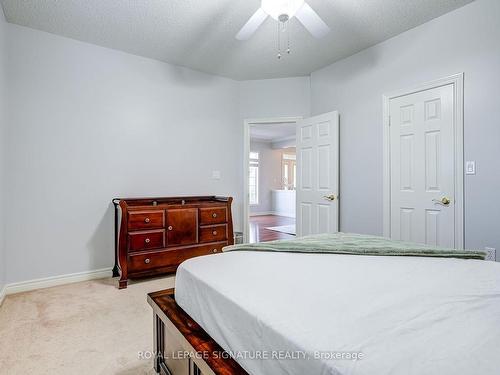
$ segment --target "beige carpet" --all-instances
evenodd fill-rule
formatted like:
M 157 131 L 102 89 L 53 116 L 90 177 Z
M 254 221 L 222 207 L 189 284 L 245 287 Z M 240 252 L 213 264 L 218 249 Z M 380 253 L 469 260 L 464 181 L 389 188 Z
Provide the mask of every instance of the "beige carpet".
M 0 308 L 0 375 L 19 374 L 87 374 L 118 374 L 122 375 L 153 374 L 151 359 L 147 360 L 140 358 L 139 352 L 152 351 L 152 311 L 146 300 L 146 294 L 153 291 L 170 288 L 174 285 L 173 277 L 130 283 L 128 289 L 122 290 L 116 289 L 116 280 L 106 279 L 77 283 L 8 296 Z

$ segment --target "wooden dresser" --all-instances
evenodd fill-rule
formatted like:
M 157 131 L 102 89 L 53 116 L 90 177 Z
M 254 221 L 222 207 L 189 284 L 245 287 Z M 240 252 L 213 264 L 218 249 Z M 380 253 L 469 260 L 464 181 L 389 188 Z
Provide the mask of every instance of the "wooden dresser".
M 174 272 L 182 261 L 197 256 L 206 255 L 220 252 L 223 247 L 234 243 L 231 209 L 232 197 L 201 196 L 199 197 L 172 197 L 129 199 L 114 199 L 115 211 L 115 240 L 116 254 L 113 275 L 120 276 L 119 285 L 120 290 L 127 287 L 128 279 L 170 273 Z

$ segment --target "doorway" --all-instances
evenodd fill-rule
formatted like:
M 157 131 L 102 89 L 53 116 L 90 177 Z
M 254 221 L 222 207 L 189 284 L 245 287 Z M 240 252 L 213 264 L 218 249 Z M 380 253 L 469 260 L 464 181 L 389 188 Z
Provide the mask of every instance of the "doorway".
M 283 118 L 248 120 L 244 121 L 244 231 L 243 236 L 245 242 L 257 242 L 313 234 L 338 232 L 339 226 L 339 113 L 335 111 L 307 118 Z M 251 144 L 252 137 L 256 140 L 263 138 L 270 146 L 265 147 L 280 150 L 278 160 L 280 170 L 266 179 L 271 181 L 274 187 L 264 191 L 265 196 L 271 200 L 270 212 L 259 206 L 263 197 L 262 182 L 263 178 L 261 168 L 265 164 L 258 146 Z M 275 219 L 278 215 L 280 220 L 271 223 L 264 219 Z M 251 229 L 251 220 L 255 225 Z M 274 134 L 282 131 L 287 133 Z
M 295 222 L 296 196 L 296 124 L 301 118 L 276 118 L 245 121 L 246 144 L 245 159 L 246 178 L 245 185 L 245 196 L 247 200 L 245 204 L 246 233 L 244 235 L 246 242 L 263 242 L 281 239 L 290 239 L 295 238 L 296 231 Z
M 403 90 L 384 97 L 384 235 L 393 239 L 422 243 L 431 245 L 462 249 L 464 245 L 463 193 L 463 73 L 426 84 L 411 90 Z

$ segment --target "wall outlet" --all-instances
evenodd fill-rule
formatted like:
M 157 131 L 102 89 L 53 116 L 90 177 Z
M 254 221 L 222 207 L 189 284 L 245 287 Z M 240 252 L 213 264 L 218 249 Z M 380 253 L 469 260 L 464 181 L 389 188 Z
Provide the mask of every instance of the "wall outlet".
M 487 251 L 487 255 L 485 259 L 485 260 L 492 261 L 496 261 L 496 249 L 491 247 L 485 247 L 486 253 Z

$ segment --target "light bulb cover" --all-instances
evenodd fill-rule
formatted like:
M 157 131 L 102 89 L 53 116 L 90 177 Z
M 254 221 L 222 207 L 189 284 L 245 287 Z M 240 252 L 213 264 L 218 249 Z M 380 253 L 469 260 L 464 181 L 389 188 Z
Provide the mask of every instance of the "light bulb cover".
M 261 6 L 262 10 L 274 19 L 279 21 L 279 15 L 286 14 L 290 20 L 303 5 L 305 1 L 303 0 L 262 0 Z

